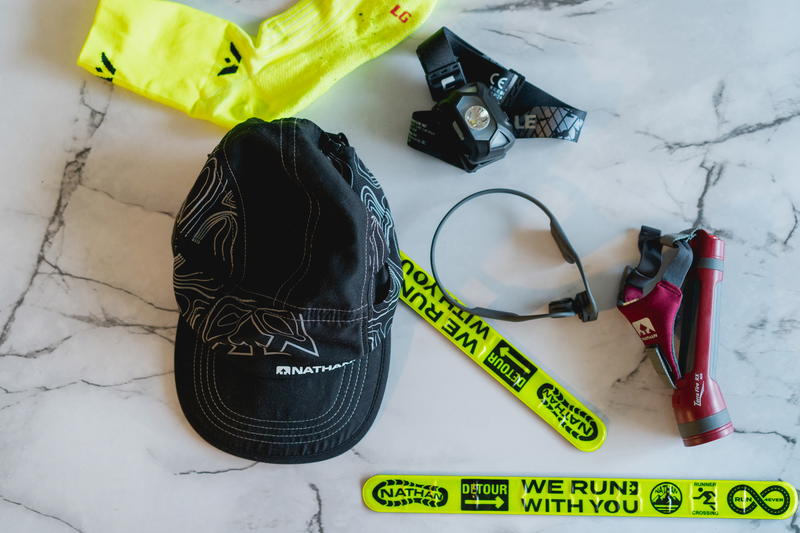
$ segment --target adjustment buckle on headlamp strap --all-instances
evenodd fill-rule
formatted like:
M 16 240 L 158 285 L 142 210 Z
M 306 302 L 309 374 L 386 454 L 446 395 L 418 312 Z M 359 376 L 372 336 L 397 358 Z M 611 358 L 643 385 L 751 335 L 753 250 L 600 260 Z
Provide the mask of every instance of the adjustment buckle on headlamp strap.
M 433 99 L 437 101 L 443 98 L 450 91 L 466 84 L 466 80 L 460 63 L 456 61 L 432 71 L 426 72 L 426 80 Z
M 433 100 L 439 101 L 451 90 L 462 86 L 467 83 L 461 64 L 460 59 L 455 53 L 453 47 L 450 43 L 450 39 L 454 37 L 458 39 L 449 29 L 443 27 L 419 45 L 416 52 L 426 74 L 426 80 Z

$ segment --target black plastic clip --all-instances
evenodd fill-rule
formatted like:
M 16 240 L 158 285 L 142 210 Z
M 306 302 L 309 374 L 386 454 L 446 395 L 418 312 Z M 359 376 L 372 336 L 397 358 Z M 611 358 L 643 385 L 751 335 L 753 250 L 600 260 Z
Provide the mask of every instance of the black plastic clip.
M 556 300 L 549 303 L 548 308 L 548 313 L 551 318 L 558 318 L 562 317 L 573 316 L 576 314 L 575 307 L 575 302 L 573 298 L 563 298 L 565 299 Z
M 434 100 L 440 100 L 453 89 L 458 88 L 466 84 L 466 79 L 461 64 L 457 61 L 428 73 L 426 77 L 431 94 Z
M 598 310 L 595 302 L 589 295 L 587 291 L 583 291 L 575 295 L 573 302 L 574 310 L 575 312 L 582 322 L 587 322 L 596 320 L 598 316 Z

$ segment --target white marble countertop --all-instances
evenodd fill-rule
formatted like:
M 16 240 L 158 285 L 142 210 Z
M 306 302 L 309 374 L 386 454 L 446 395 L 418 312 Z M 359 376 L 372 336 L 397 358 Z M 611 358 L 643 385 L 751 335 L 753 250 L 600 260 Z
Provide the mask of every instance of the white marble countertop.
M 344 131 L 385 188 L 392 204 L 402 248 L 425 265 L 432 230 L 446 209 L 465 194 L 489 186 L 516 186 L 542 199 L 556 213 L 582 256 L 603 311 L 593 324 L 570 319 L 496 326 L 605 418 L 609 436 L 602 449 L 589 455 L 575 450 L 403 305 L 395 320 L 390 380 L 380 415 L 368 435 L 350 452 L 322 463 L 300 466 L 257 464 L 219 452 L 197 436 L 183 418 L 175 393 L 172 352 L 176 320 L 169 242 L 173 216 L 222 131 L 90 76 L 74 64 L 96 4 L 87 0 L 3 1 L 0 26 L 2 159 L 9 165 L 0 177 L 0 280 L 0 532 L 176 532 L 261 531 L 335 533 L 362 531 L 400 532 L 669 531 L 679 528 L 708 531 L 800 531 L 800 521 L 624 519 L 511 516 L 386 515 L 369 512 L 360 501 L 360 483 L 374 473 L 434 473 L 778 479 L 800 484 L 798 446 L 800 300 L 796 277 L 800 246 L 800 150 L 800 6 L 794 1 L 475 0 L 443 2 L 423 28 L 392 51 L 348 76 L 303 113 L 329 131 Z M 666 389 L 642 355 L 641 344 L 613 305 L 620 272 L 636 259 L 635 232 L 644 223 L 673 232 L 701 222 L 727 239 L 719 376 L 737 431 L 733 436 L 700 447 L 685 448 L 678 437 Z M 470 176 L 404 146 L 411 111 L 432 105 L 413 49 L 442 24 L 563 100 L 589 111 L 581 142 L 521 141 L 505 160 Z M 472 266 L 457 266 L 468 252 L 452 243 L 442 248 L 455 291 L 513 308 L 574 291 L 574 272 L 559 264 L 542 233 L 544 219 L 512 201 L 505 216 L 488 204 L 457 222 L 460 234 L 472 236 Z

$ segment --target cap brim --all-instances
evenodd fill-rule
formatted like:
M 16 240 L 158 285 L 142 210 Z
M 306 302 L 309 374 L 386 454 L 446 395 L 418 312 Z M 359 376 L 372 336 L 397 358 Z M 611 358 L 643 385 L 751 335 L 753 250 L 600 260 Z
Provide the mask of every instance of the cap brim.
M 363 437 L 374 421 L 383 396 L 389 364 L 390 342 L 388 336 L 371 353 L 333 370 L 287 377 L 247 371 L 247 363 L 243 364 L 240 356 L 214 354 L 202 341 L 181 316 L 178 324 L 175 348 L 175 374 L 177 393 L 181 407 L 188 421 L 201 437 L 214 446 L 233 455 L 257 461 L 273 463 L 307 463 L 331 458 L 350 449 Z

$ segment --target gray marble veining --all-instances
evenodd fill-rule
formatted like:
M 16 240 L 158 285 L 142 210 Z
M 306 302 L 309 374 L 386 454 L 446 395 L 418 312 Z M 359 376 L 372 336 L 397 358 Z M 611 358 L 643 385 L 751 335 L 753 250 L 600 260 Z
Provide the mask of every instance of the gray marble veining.
M 489 186 L 518 187 L 542 199 L 558 216 L 582 257 L 602 309 L 599 321 L 586 325 L 572 319 L 496 326 L 604 417 L 610 434 L 603 448 L 589 455 L 576 451 L 404 307 L 395 318 L 391 375 L 381 413 L 364 441 L 339 458 L 302 467 L 258 464 L 224 454 L 203 442 L 184 421 L 174 391 L 172 354 L 177 313 L 172 293 L 169 239 L 175 211 L 223 131 L 87 75 L 74 63 L 92 18 L 94 1 L 4 2 L 0 50 L 4 66 L 0 88 L 4 172 L 0 180 L 0 241 L 4 248 L 0 292 L 0 530 L 11 532 L 269 531 L 290 532 L 606 531 L 745 530 L 800 532 L 798 518 L 777 522 L 525 517 L 382 515 L 370 512 L 360 503 L 360 485 L 370 474 L 396 472 L 768 479 L 800 483 L 798 345 L 800 330 L 798 289 L 800 128 L 800 7 L 796 2 L 581 0 L 444 0 L 426 25 L 394 50 L 354 71 L 303 113 L 330 131 L 343 131 L 384 186 L 395 213 L 402 248 L 424 264 L 433 228 L 447 208 L 467 193 Z M 672 232 L 700 223 L 727 239 L 719 377 L 737 429 L 733 436 L 698 448 L 684 448 L 678 438 L 666 390 L 642 355 L 638 339 L 613 305 L 623 265 L 636 262 L 635 232 L 643 222 Z M 410 112 L 432 105 L 413 49 L 442 24 L 559 98 L 590 112 L 579 144 L 521 140 L 506 159 L 471 176 L 404 146 Z M 455 219 L 455 234 L 470 235 L 469 247 L 450 239 L 441 250 L 453 290 L 477 300 L 517 309 L 578 289 L 573 271 L 557 262 L 541 220 L 523 205 L 489 202 Z M 256 2 L 246 2 L 242 19 L 258 15 Z M 220 10 L 236 10 L 236 2 L 220 1 Z

